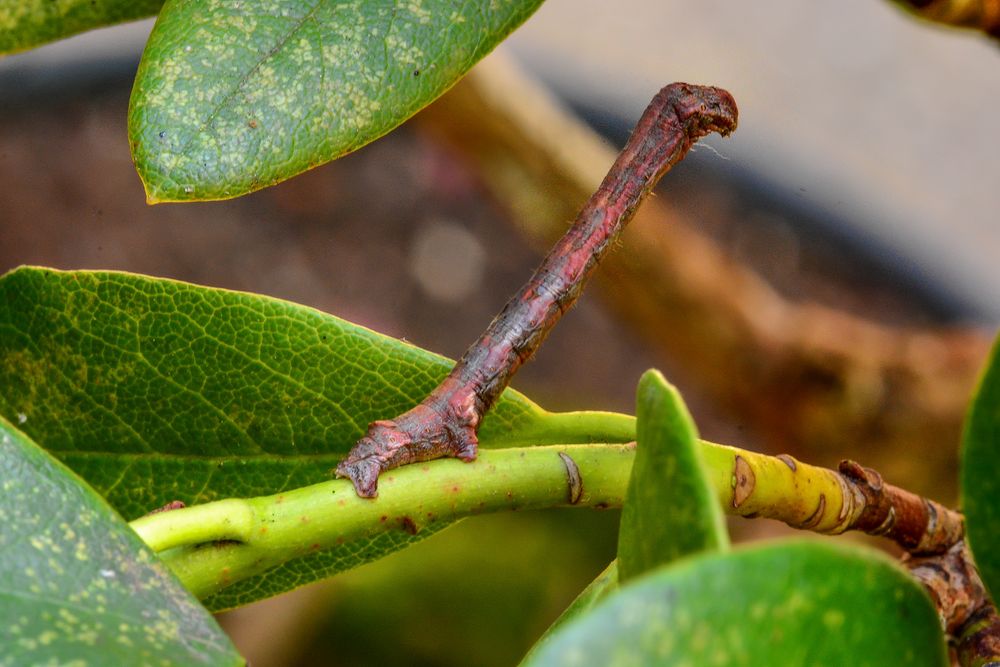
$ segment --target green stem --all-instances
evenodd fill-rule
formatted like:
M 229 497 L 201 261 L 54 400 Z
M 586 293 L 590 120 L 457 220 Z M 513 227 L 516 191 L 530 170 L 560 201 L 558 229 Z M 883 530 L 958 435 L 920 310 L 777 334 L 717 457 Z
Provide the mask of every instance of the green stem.
M 360 499 L 347 480 L 334 480 L 271 496 L 246 499 L 231 499 L 149 515 L 132 522 L 133 527 L 197 596 L 204 598 L 227 586 L 309 553 L 396 530 L 413 534 L 479 513 L 566 506 L 619 508 L 623 503 L 634 458 L 634 444 L 561 445 L 483 450 L 473 463 L 447 459 L 393 469 L 382 476 L 377 499 Z M 772 518 L 800 528 L 833 535 L 853 528 L 886 535 L 916 553 L 938 553 L 962 537 L 962 515 L 880 481 L 877 474 L 850 463 L 845 474 L 799 462 L 787 456 L 775 457 L 702 441 L 706 475 L 726 513 Z M 897 531 L 891 518 L 897 516 L 911 517 Z
M 172 510 L 166 520 L 160 517 L 167 512 L 150 514 L 134 520 L 130 525 L 154 552 L 162 552 L 176 547 L 200 544 L 215 541 L 231 541 L 248 542 L 257 518 L 252 506 L 254 501 L 241 499 L 227 499 L 183 509 L 184 511 Z
M 541 417 L 535 418 L 513 430 L 504 432 L 501 440 L 497 441 L 503 448 L 522 447 L 534 447 L 542 443 L 565 443 L 569 442 L 581 444 L 602 443 L 625 443 L 634 441 L 636 436 L 636 420 L 634 416 L 614 412 L 596 411 L 575 411 L 573 412 L 544 412 Z M 494 445 L 484 440 L 481 444 L 481 449 L 495 449 Z
M 473 514 L 570 505 L 572 491 L 564 453 L 576 466 L 584 488 L 575 505 L 589 507 L 621 507 L 633 458 L 633 445 L 576 445 L 484 450 L 472 464 L 450 459 L 408 466 L 387 473 L 382 479 L 377 500 L 357 498 L 349 481 L 335 480 L 271 496 L 248 499 L 232 499 L 145 516 L 131 523 L 137 532 L 156 551 L 194 594 L 203 599 L 232 583 L 260 573 L 289 560 L 320 550 L 387 531 L 417 532 L 431 523 L 452 521 Z M 193 547 L 206 542 L 218 542 L 209 546 Z

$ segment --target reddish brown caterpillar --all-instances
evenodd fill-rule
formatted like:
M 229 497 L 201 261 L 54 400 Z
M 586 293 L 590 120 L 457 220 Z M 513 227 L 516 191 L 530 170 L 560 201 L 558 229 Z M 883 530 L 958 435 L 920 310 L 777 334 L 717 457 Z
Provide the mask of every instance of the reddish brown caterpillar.
M 478 441 L 476 433 L 482 418 L 508 384 L 520 366 L 532 356 L 563 313 L 575 303 L 590 275 L 632 218 L 639 205 L 663 175 L 686 154 L 696 140 L 714 131 L 726 136 L 737 127 L 737 109 L 731 94 L 719 88 L 674 83 L 659 91 L 641 117 L 631 137 L 603 181 L 561 240 L 554 246 L 525 286 L 513 297 L 437 388 L 417 406 L 392 420 L 375 421 L 336 470 L 337 476 L 350 478 L 359 496 L 375 497 L 379 473 L 409 463 L 450 456 L 469 461 L 476 457 Z

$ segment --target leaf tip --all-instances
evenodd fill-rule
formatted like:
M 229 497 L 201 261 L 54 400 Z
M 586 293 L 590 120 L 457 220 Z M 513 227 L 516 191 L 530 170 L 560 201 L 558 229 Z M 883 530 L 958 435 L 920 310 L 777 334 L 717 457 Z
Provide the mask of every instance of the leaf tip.
M 652 368 L 645 371 L 640 378 L 639 383 L 639 388 L 653 386 L 668 387 L 672 389 L 674 388 L 666 379 L 662 372 L 654 368 Z
M 673 384 L 657 369 L 649 369 L 641 375 L 638 385 L 637 394 L 639 397 L 652 395 L 655 396 L 661 396 L 666 395 L 673 404 L 685 405 L 681 394 L 678 388 Z

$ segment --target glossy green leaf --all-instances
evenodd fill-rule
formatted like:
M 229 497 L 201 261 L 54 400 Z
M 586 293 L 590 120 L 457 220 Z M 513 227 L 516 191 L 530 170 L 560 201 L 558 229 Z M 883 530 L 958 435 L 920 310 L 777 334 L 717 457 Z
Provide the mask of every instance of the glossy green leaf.
M 133 155 L 150 202 L 225 199 L 266 187 L 352 151 L 385 134 L 441 94 L 534 11 L 542 0 L 492 0 L 489 4 L 438 0 L 374 0 L 343 2 L 316 0 L 273 0 L 251 3 L 240 0 L 168 0 L 161 12 L 142 59 L 130 106 L 129 130 Z
M 93 490 L 0 417 L 0 522 L 0 664 L 7 665 L 78 664 L 128 665 L 139 664 L 176 665 L 235 665 L 244 663 L 215 621 L 145 546 L 138 537 Z
M 619 537 L 618 558 L 587 587 L 546 631 L 524 659 L 527 664 L 558 629 L 574 619 L 585 614 L 617 589 L 621 583 L 686 555 L 729 548 L 729 542 L 722 510 L 705 474 L 696 428 L 679 393 L 658 371 L 650 370 L 641 377 L 637 391 L 637 447 L 622 515 Z
M 330 471 L 372 420 L 397 415 L 422 399 L 451 368 L 449 360 L 303 306 L 260 296 L 114 272 L 67 272 L 24 267 L 0 279 L 0 412 L 83 476 L 126 517 L 134 518 L 175 499 L 191 504 L 223 498 L 267 495 L 329 479 Z M 480 435 L 482 447 L 579 442 L 625 442 L 635 437 L 632 418 L 601 413 L 550 414 L 514 391 L 507 391 L 484 421 Z M 431 533 L 423 530 L 418 536 L 384 534 L 365 544 L 354 543 L 289 564 L 263 581 L 253 579 L 226 590 L 226 606 L 271 594 L 384 555 Z
M 982 578 L 995 601 L 1000 595 L 1000 338 L 998 338 L 972 401 L 964 427 L 961 472 L 961 502 L 966 520 L 967 538 Z
M 622 515 L 619 537 L 618 558 L 587 587 L 546 631 L 524 659 L 527 664 L 552 637 L 557 630 L 576 618 L 586 614 L 627 580 L 687 555 L 729 548 L 729 541 L 722 510 L 705 472 L 696 428 L 679 393 L 658 371 L 650 370 L 641 377 L 637 391 L 637 447 Z
M 649 371 L 641 378 L 637 392 L 637 448 L 622 516 L 618 550 L 619 578 L 623 582 L 683 556 L 702 551 L 725 549 L 729 543 L 723 512 L 704 470 L 696 428 L 677 390 L 656 371 Z
M 949 664 L 944 636 L 934 608 L 924 590 L 906 573 L 879 553 L 812 542 L 790 542 L 689 558 L 632 581 L 585 616 L 566 626 L 538 651 L 527 664 L 531 667 L 649 665 L 828 667 L 944 667 Z
M 0 53 L 16 52 L 69 36 L 87 30 L 155 15 L 164 0 L 61 0 L 57 3 L 50 0 L 0 0 Z

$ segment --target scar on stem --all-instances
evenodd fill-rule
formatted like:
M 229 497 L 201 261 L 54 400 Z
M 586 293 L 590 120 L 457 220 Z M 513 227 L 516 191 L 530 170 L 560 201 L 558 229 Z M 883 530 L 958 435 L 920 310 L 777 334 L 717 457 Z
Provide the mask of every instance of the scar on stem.
M 733 498 L 732 502 L 734 508 L 739 508 L 754 491 L 756 480 L 754 471 L 743 457 L 736 455 L 733 472 Z
M 818 504 L 814 512 L 798 527 L 805 529 L 811 529 L 818 525 L 822 519 L 826 508 L 826 500 L 824 494 L 820 494 Z
M 570 505 L 575 505 L 579 503 L 583 495 L 584 490 L 582 477 L 579 468 L 573 459 L 567 454 L 559 451 L 558 455 L 562 461 L 566 469 L 568 490 L 568 497 Z
M 792 472 L 797 472 L 797 464 L 794 458 L 787 454 L 781 454 L 775 457 L 789 467 Z

